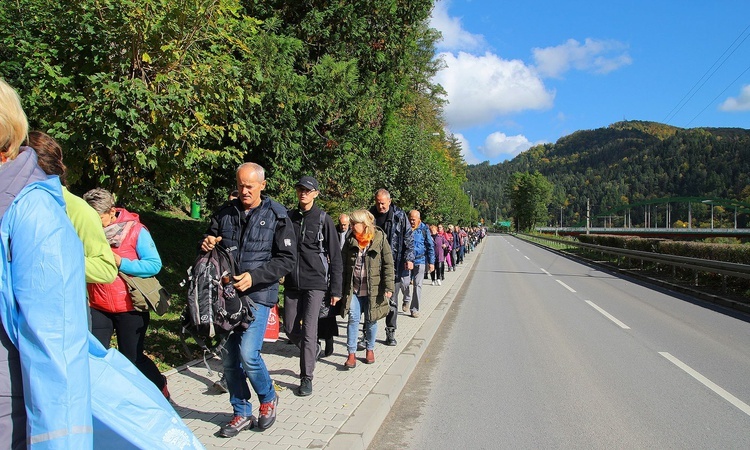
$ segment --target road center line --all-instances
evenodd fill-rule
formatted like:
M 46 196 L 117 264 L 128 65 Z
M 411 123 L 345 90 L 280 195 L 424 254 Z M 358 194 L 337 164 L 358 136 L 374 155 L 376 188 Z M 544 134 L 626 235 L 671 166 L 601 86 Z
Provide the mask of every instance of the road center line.
M 567 285 L 565 283 L 558 279 L 556 281 L 568 290 L 573 293 L 577 293 L 576 292 L 574 289 Z
M 527 260 L 531 260 L 530 259 L 529 257 L 524 255 L 524 256 Z
M 630 327 L 626 325 L 604 310 L 594 303 L 588 300 L 586 300 L 586 304 L 587 303 L 603 315 L 612 321 L 619 326 L 624 329 L 630 329 Z
M 740 400 L 690 367 L 669 353 L 667 352 L 660 352 L 658 353 L 664 357 L 691 376 L 723 398 L 746 414 L 750 416 L 750 406 Z
M 551 276 L 551 275 L 548 271 L 543 268 L 540 268 L 540 270 L 541 270 L 546 274 L 549 276 Z

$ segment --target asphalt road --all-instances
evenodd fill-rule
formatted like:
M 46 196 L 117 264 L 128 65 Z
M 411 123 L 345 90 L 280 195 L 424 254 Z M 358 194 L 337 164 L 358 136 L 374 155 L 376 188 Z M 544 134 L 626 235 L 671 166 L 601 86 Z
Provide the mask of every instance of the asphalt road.
M 666 292 L 606 273 L 506 235 L 490 236 L 482 247 L 482 254 L 445 321 L 369 449 L 390 449 L 605 448 L 750 449 L 750 324 L 742 317 L 693 301 L 688 297 Z

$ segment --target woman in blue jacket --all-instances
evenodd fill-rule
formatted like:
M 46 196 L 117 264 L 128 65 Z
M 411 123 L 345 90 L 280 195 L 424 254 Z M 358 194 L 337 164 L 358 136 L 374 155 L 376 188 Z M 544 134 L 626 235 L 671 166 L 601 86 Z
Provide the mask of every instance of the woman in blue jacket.
M 17 94 L 7 83 L 0 79 L 0 223 L 0 317 L 3 325 L 0 329 L 0 444 L 11 448 L 76 449 L 92 448 L 93 443 L 88 356 L 88 335 L 83 247 L 65 213 L 61 185 L 58 177 L 48 177 L 37 164 L 34 149 L 20 146 L 28 133 L 28 124 Z

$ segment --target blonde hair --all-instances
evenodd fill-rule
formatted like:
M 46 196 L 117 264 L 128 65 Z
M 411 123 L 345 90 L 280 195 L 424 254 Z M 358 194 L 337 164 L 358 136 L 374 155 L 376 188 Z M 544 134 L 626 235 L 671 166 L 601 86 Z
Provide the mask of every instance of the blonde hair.
M 0 77 L 0 153 L 9 159 L 15 159 L 18 154 L 21 144 L 27 139 L 28 129 L 28 119 L 21 106 L 20 98 L 15 90 L 2 79 Z
M 369 211 L 364 209 L 359 209 L 361 210 L 356 210 L 349 215 L 350 219 L 350 226 L 353 231 L 355 223 L 361 223 L 365 225 L 364 237 L 370 240 L 374 237 L 375 233 L 375 220 L 373 215 Z

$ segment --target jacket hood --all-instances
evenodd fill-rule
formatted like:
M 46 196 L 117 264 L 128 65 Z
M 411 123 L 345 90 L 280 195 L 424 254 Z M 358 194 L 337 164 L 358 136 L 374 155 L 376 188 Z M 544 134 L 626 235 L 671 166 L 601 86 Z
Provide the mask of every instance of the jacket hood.
M 37 156 L 34 150 L 29 147 L 21 147 L 21 151 L 16 158 L 5 163 L 0 166 L 0 217 L 2 217 L 6 211 L 24 188 L 33 183 L 38 183 L 39 187 L 48 190 L 59 203 L 64 205 L 62 194 L 58 177 L 54 176 L 49 177 L 37 164 Z
M 118 223 L 131 221 L 140 222 L 138 214 L 129 211 L 123 208 L 116 208 L 117 213 L 118 211 L 116 222 L 114 223 Z

